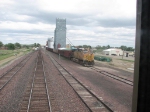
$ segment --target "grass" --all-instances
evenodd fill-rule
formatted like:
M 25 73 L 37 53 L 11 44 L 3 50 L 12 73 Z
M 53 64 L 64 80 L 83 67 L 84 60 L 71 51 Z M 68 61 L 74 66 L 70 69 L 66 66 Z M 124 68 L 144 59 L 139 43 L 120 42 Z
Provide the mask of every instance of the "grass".
M 22 54 L 26 54 L 32 50 L 30 49 L 19 49 L 17 50 L 0 50 L 0 61 L 10 57 L 14 56 L 14 54 L 18 54 L 22 52 L 24 53 Z
M 120 60 L 130 62 L 135 62 L 133 60 L 129 60 L 123 59 L 117 59 Z
M 114 66 L 114 64 L 110 62 L 108 62 L 109 65 Z
M 22 52 L 25 54 L 26 54 L 30 52 L 32 50 L 30 49 L 26 49 L 28 50 Z
M 0 55 L 0 62 L 2 60 L 10 57 L 13 56 L 13 53 L 9 53 L 11 54 Z
M 0 66 L 1 67 L 7 64 L 13 60 L 10 60 L 6 62 L 1 65 Z

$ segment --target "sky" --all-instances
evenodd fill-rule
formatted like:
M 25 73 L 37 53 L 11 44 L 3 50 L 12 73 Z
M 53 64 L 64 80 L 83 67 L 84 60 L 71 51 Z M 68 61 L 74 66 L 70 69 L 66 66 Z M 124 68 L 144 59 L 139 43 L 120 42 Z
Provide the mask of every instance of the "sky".
M 66 19 L 67 34 L 66 35 L 73 45 L 90 45 L 94 47 L 98 45 L 103 46 L 109 45 L 112 47 L 119 47 L 123 45 L 130 47 L 135 47 L 135 39 L 136 17 L 136 0 L 0 0 L 0 40 L 5 44 L 10 43 L 14 43 L 18 42 L 22 44 L 28 44 L 39 43 L 45 45 L 48 38 L 54 37 L 54 31 L 56 27 L 56 18 Z

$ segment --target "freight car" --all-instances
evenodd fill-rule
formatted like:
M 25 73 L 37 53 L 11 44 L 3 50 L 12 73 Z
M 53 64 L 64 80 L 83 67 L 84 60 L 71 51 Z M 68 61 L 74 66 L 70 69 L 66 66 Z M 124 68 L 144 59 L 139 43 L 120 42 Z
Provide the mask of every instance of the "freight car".
M 81 64 L 85 66 L 93 66 L 94 64 L 94 54 L 92 53 L 93 52 L 87 49 L 71 49 L 59 48 L 58 50 L 46 47 L 48 48 L 45 48 L 49 51 L 56 53 L 69 59 L 76 62 Z

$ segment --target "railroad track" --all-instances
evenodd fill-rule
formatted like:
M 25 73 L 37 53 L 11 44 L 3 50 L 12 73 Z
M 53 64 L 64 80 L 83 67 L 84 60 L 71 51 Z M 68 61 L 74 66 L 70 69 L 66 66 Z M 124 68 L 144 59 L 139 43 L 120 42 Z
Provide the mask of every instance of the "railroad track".
M 118 76 L 114 74 L 108 72 L 95 67 L 88 67 L 104 75 L 114 79 L 120 81 L 129 85 L 133 86 L 133 81 L 130 80 L 120 76 Z
M 80 81 L 77 79 L 62 66 L 53 58 L 47 53 L 50 58 L 51 59 L 53 63 L 60 72 L 65 79 L 68 83 L 73 89 L 77 94 L 79 97 L 91 112 L 103 112 L 101 111 L 108 112 L 112 112 L 114 111 L 110 109 L 102 100 L 102 98 L 97 97 L 97 95 L 92 91 L 87 88 L 86 85 L 85 85 Z
M 19 63 L 13 67 L 5 73 L 4 74 L 0 76 L 0 92 L 10 81 L 17 73 L 26 63 L 29 59 L 30 59 L 31 55 L 29 57 L 27 56 Z
M 29 83 L 28 84 L 27 89 L 24 95 L 23 101 L 22 102 L 21 107 L 19 111 L 22 112 L 52 112 L 51 107 L 50 98 L 48 92 L 47 81 L 45 75 L 44 65 L 41 52 L 39 50 L 39 54 L 38 55 L 36 64 L 35 69 L 32 80 L 31 79 Z

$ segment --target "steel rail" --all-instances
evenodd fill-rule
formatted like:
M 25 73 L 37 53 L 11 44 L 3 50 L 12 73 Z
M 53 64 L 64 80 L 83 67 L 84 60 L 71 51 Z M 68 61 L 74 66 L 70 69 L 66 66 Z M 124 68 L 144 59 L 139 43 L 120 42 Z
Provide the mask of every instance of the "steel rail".
M 92 95 L 100 102 L 106 107 L 104 108 L 106 108 L 111 112 L 112 112 L 114 111 L 110 108 L 101 100 L 91 91 L 84 85 L 76 78 L 68 71 L 67 70 L 66 68 L 65 68 L 59 63 L 51 56 L 48 54 L 48 55 L 51 59 L 52 60 L 53 60 L 59 65 L 71 76 L 81 85 Z M 67 81 L 67 80 L 63 75 L 64 78 L 73 89 L 77 94 L 81 99 L 85 105 L 86 105 L 90 112 L 91 111 L 92 112 L 92 109 L 89 107 L 88 106 L 82 99 L 80 96 L 81 95 L 78 95 L 78 94 L 71 84 Z M 52 61 L 55 66 L 56 66 L 54 62 Z M 56 68 L 58 69 L 57 66 Z
M 14 68 L 18 65 L 24 60 L 28 57 L 27 56 L 23 59 L 17 64 L 10 69 L 6 72 L 1 75 L 0 78 L 0 79 L 4 76 Z
M 0 79 L 4 76 L 14 68 L 18 65 L 18 64 L 14 66 L 10 69 L 6 71 L 8 72 L 3 73 L 0 77 Z
M 100 73 L 114 79 L 127 84 L 131 86 L 133 86 L 133 81 L 127 79 L 116 75 L 108 72 L 94 67 L 89 67 L 94 70 L 95 70 Z M 100 70 L 102 71 L 97 71 Z M 105 73 L 106 73 L 106 74 L 105 75 Z
M 32 87 L 31 87 L 29 101 L 28 100 L 29 104 L 28 102 L 27 112 L 31 111 L 30 110 L 30 107 L 31 103 L 33 90 L 35 81 L 35 79 L 36 75 L 35 77 L 37 69 L 37 64 L 39 60 L 38 59 L 37 57 L 37 60 L 34 74 L 32 83 Z M 52 112 L 50 100 L 49 93 L 48 89 L 47 82 L 45 75 L 44 63 L 42 59 L 42 64 L 43 72 L 44 80 L 46 91 L 48 102 L 48 104 L 50 112 Z M 36 56 L 38 57 L 40 56 Z M 42 56 L 41 55 L 41 57 L 42 57 Z
M 32 91 L 33 91 L 34 81 L 35 80 L 35 74 L 37 69 L 38 58 L 37 58 L 36 67 L 35 67 L 34 76 L 33 76 L 32 86 L 30 91 L 29 103 L 28 103 L 27 112 L 29 112 L 29 109 L 30 109 L 31 99 L 32 99 Z M 38 57 L 38 56 L 37 56 Z
M 42 75 L 44 75 L 45 83 L 47 94 L 49 106 L 50 112 L 52 112 L 51 104 L 49 94 L 47 83 L 46 76 L 45 75 L 44 62 L 42 60 L 43 70 L 44 74 Z
M 13 66 L 12 68 L 8 70 L 0 76 L 0 79 L 9 72 L 19 64 L 27 58 L 29 56 L 26 56 L 26 57 L 22 59 L 19 63 Z M 27 55 L 29 55 L 33 54 L 33 52 L 31 52 Z
M 29 59 L 30 59 L 31 55 L 25 62 L 13 75 L 0 87 L 0 92 L 9 82 L 18 72 L 26 63 Z M 25 60 L 23 60 L 19 63 L 17 65 L 21 63 L 23 61 Z M 6 75 L 8 72 L 5 74 Z M 1 76 L 0 79 L 2 78 Z M 26 58 L 25 57 L 25 59 L 26 59 Z M 3 75 L 3 77 L 4 77 L 4 76 Z

